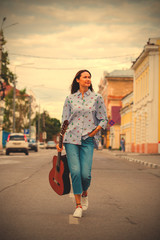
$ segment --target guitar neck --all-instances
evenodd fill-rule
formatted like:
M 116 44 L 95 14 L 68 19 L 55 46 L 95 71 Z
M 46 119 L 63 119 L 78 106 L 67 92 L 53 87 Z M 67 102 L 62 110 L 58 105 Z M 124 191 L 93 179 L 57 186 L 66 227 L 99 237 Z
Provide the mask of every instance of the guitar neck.
M 62 148 L 63 136 L 67 128 L 67 127 L 69 124 L 68 120 L 65 120 L 63 124 L 62 129 L 60 133 L 59 140 L 59 148 Z M 57 164 L 56 165 L 57 171 L 60 171 L 60 166 L 61 152 L 58 152 Z
M 58 157 L 56 167 L 57 167 L 57 171 L 61 170 L 60 169 L 60 162 L 61 156 L 61 152 L 58 152 Z M 59 140 L 59 147 L 62 148 L 63 135 L 60 133 Z
M 63 136 L 60 132 L 59 141 L 59 147 L 62 148 Z

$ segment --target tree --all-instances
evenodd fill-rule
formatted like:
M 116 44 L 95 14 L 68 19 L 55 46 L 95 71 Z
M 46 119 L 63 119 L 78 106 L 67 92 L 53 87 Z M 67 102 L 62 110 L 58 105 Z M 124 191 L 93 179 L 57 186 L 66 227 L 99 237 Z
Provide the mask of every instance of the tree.
M 52 140 L 53 140 L 53 135 L 57 135 L 60 131 L 60 127 L 61 125 L 59 120 L 55 118 L 50 118 L 49 114 L 46 113 L 45 116 L 45 129 L 47 133 L 47 141 Z
M 40 114 L 40 115 L 39 117 L 39 113 L 36 113 L 36 115 L 33 121 L 33 124 L 36 123 L 36 131 L 38 134 L 38 119 L 40 118 L 40 131 L 41 133 L 45 131 L 47 134 L 47 141 L 52 140 L 53 140 L 53 136 L 58 134 L 60 131 L 61 125 L 59 120 L 55 118 L 51 118 L 48 113 L 49 112 L 45 111 L 44 112 Z
M 28 121 L 25 121 L 25 119 L 29 120 L 29 97 L 26 93 L 26 89 L 22 89 L 24 90 L 20 90 L 18 96 L 17 95 L 16 108 L 16 112 L 18 112 L 18 117 L 16 119 L 16 132 L 20 132 L 24 129 L 28 127 Z
M 4 130 L 10 132 L 12 128 L 13 124 L 13 89 L 11 89 L 11 90 L 5 98 L 5 106 L 4 113 L 3 128 Z
M 18 114 L 15 114 L 15 118 L 16 122 L 15 127 L 16 132 L 22 132 L 24 128 L 28 128 L 29 124 L 28 122 L 29 116 L 29 97 L 26 93 L 26 89 L 22 89 L 24 90 L 17 91 L 16 97 L 16 101 L 15 112 Z M 5 98 L 5 103 L 4 118 L 3 129 L 10 132 L 12 130 L 13 124 L 13 88 L 12 88 Z
M 4 51 L 4 47 L 7 41 L 5 39 L 3 34 L 3 30 L 2 33 L 2 72 L 1 76 L 4 81 L 7 85 L 11 84 L 15 81 L 13 80 L 16 79 L 16 75 L 11 72 L 8 66 L 10 63 L 8 53 L 7 51 Z

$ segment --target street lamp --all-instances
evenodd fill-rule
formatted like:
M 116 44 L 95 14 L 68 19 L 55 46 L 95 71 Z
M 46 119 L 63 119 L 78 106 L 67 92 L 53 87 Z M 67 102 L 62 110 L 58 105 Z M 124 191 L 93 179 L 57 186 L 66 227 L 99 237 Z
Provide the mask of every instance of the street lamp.
M 1 32 L 3 28 L 3 31 L 5 29 L 13 26 L 19 23 L 15 22 L 17 23 L 13 23 L 4 27 L 3 26 L 3 25 L 7 18 L 5 16 L 2 21 L 1 28 Z
M 1 31 L 2 29 L 4 21 L 5 23 L 6 17 L 4 17 L 1 24 Z

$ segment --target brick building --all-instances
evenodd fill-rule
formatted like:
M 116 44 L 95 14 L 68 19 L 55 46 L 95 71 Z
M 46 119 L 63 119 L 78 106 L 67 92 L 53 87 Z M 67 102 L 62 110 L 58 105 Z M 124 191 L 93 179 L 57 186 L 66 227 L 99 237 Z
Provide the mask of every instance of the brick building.
M 107 131 L 103 134 L 104 138 L 104 146 L 108 148 L 109 147 L 111 147 L 115 149 L 119 149 L 120 145 L 120 127 L 121 121 L 120 110 L 122 106 L 122 98 L 128 94 L 133 91 L 133 71 L 131 70 L 116 70 L 110 73 L 104 72 L 104 76 L 100 81 L 99 87 L 99 91 L 98 91 L 102 96 L 104 100 L 107 111 L 108 119 L 112 120 L 116 123 L 112 126 L 111 127 L 108 123 Z

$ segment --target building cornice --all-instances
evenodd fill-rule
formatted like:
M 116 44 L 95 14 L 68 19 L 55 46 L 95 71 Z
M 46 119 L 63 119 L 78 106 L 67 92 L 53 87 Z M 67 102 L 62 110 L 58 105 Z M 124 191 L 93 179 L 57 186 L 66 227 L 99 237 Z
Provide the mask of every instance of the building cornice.
M 143 61 L 149 54 L 150 51 L 155 52 L 159 50 L 159 46 L 157 45 L 147 44 L 149 45 L 145 45 L 144 49 L 137 59 L 135 61 L 131 67 L 131 69 L 135 70 Z
M 126 112 L 128 110 L 133 107 L 133 100 L 132 102 L 127 104 L 127 105 L 122 108 L 121 107 L 120 113 L 122 114 Z
M 133 77 L 129 77 L 123 76 L 125 77 L 121 76 L 116 76 L 118 77 L 114 76 L 110 76 L 108 77 L 109 76 L 106 77 L 107 81 L 126 81 L 124 82 L 129 81 L 133 81 Z

